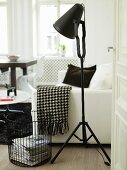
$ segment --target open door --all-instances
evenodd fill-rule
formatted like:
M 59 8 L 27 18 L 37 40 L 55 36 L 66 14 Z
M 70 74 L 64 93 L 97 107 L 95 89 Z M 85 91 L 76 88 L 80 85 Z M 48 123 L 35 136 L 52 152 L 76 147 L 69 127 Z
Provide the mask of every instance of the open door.
M 116 36 L 115 34 L 116 39 L 115 44 L 116 42 L 116 54 L 114 58 L 114 75 L 113 96 L 113 104 L 112 125 L 112 170 L 127 170 L 127 0 L 115 0 L 116 15 Z

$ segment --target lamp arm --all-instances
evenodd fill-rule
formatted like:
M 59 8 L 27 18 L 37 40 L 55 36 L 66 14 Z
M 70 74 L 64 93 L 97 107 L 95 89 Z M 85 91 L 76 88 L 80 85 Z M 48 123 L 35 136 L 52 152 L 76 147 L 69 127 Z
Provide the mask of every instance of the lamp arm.
M 85 22 L 83 21 L 77 22 L 79 21 L 74 21 L 74 28 L 76 41 L 77 47 L 77 54 L 79 58 L 85 58 L 86 52 L 85 37 L 86 37 Z M 82 54 L 81 56 L 80 47 L 80 40 L 78 34 L 78 29 L 80 23 L 82 26 Z
M 86 34 L 85 21 L 81 21 L 82 27 L 82 49 L 83 53 L 82 54 L 82 58 L 85 58 L 86 52 L 86 47 L 85 40 Z

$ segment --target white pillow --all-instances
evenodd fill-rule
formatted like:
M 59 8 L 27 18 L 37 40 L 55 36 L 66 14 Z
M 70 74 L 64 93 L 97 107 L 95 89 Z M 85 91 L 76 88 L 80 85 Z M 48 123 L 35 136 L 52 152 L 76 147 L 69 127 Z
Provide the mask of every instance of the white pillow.
M 94 89 L 111 89 L 112 87 L 112 64 L 110 63 L 106 64 L 102 64 L 99 66 L 98 66 L 96 71 L 92 78 L 90 83 L 89 88 Z

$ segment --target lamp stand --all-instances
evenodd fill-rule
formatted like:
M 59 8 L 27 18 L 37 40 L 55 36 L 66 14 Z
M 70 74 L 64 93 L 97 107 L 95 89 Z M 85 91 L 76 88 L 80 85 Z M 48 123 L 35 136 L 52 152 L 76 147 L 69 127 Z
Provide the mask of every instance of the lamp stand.
M 85 21 L 78 21 L 80 22 L 74 21 L 74 27 L 76 40 L 77 46 L 77 54 L 80 59 L 81 67 L 81 96 L 82 112 L 82 121 L 78 123 L 78 124 L 70 135 L 62 146 L 56 154 L 51 161 L 51 163 L 55 163 L 54 162 L 64 148 L 68 143 L 73 136 L 75 136 L 80 142 L 81 140 L 83 144 L 86 148 L 88 144 L 89 143 L 87 143 L 90 138 L 93 137 L 104 154 L 108 161 L 109 162 L 105 162 L 106 165 L 110 166 L 111 162 L 111 160 L 101 144 L 91 128 L 88 123 L 88 122 L 85 121 L 85 110 L 84 106 L 85 108 L 84 95 L 84 79 L 83 68 L 83 64 L 85 57 L 86 53 L 85 42 L 86 31 L 85 30 Z M 80 42 L 78 34 L 78 27 L 80 23 L 82 26 L 82 56 L 80 53 Z M 81 125 L 82 129 L 82 139 L 81 139 L 75 134 L 76 132 L 80 127 Z M 89 131 L 91 135 L 87 138 L 86 129 L 88 129 L 88 131 Z

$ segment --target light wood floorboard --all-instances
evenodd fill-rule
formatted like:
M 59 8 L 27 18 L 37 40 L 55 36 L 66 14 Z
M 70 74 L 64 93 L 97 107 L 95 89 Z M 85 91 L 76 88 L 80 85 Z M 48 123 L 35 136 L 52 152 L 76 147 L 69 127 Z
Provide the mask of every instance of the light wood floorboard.
M 50 162 L 48 163 L 37 167 L 29 168 L 20 167 L 12 164 L 8 159 L 8 150 L 6 145 L 0 145 L 0 170 L 21 170 L 25 169 L 34 170 L 109 170 L 112 168 L 105 165 L 101 156 L 97 151 L 95 148 L 84 148 L 80 146 L 69 146 L 65 147 L 63 151 L 61 153 L 57 158 L 54 163 L 55 164 L 50 164 Z M 53 151 L 52 156 L 54 156 L 60 147 L 58 146 L 53 146 Z M 105 149 L 110 156 L 110 148 L 105 148 Z

